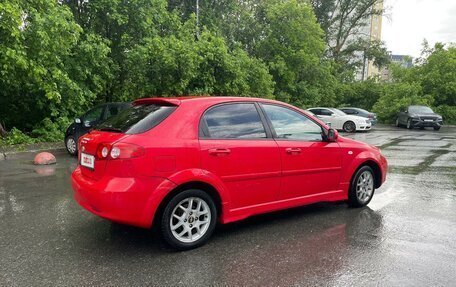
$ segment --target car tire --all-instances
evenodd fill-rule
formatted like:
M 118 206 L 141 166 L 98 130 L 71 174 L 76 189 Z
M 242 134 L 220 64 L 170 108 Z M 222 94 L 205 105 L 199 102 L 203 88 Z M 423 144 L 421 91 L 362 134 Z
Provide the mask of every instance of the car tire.
M 179 250 L 189 250 L 201 246 L 206 243 L 212 234 L 215 228 L 217 220 L 217 209 L 213 200 L 206 192 L 196 189 L 190 189 L 179 193 L 169 200 L 163 211 L 161 219 L 161 229 L 162 235 L 166 243 L 172 247 Z
M 434 127 L 435 132 L 436 131 L 440 130 L 441 127 L 440 126 L 438 127 Z
M 68 153 L 73 156 L 76 156 L 78 152 L 77 147 L 77 143 L 74 137 L 75 136 L 67 136 L 65 140 L 65 146 Z
M 354 207 L 362 207 L 367 205 L 371 200 L 373 196 L 375 189 L 375 178 L 374 173 L 371 167 L 367 166 L 363 166 L 358 170 L 353 177 L 350 185 L 350 189 L 348 195 L 348 202 L 349 206 Z
M 346 122 L 345 122 L 343 126 L 343 130 L 348 133 L 351 133 L 356 132 L 356 124 L 352 121 L 348 121 Z
M 413 129 L 412 124 L 410 117 L 407 121 L 407 129 L 412 129 L 412 127 Z

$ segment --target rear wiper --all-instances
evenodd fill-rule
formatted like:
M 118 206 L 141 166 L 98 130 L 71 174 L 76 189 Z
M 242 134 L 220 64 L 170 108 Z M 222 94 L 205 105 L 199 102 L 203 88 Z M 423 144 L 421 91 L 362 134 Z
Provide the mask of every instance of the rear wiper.
M 103 131 L 115 132 L 122 133 L 123 131 L 121 129 L 112 127 L 101 127 L 103 128 L 99 128 L 98 130 Z

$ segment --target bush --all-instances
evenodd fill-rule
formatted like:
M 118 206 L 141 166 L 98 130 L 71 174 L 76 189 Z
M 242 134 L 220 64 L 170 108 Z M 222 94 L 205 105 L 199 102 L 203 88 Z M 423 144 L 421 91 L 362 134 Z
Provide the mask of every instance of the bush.
M 22 144 L 28 144 L 35 143 L 36 141 L 37 140 L 25 134 L 16 128 L 14 128 L 7 134 L 6 138 L 0 139 L 0 146 L 8 146 Z
M 383 93 L 373 107 L 373 111 L 377 114 L 379 121 L 385 123 L 392 123 L 395 121 L 397 113 L 409 105 L 424 105 L 431 106 L 433 99 L 431 96 L 420 96 L 421 92 L 421 88 L 419 84 L 413 83 L 395 83 L 393 84 L 386 84 Z
M 64 138 L 64 133 L 66 128 L 70 125 L 71 122 L 68 118 L 65 117 L 57 119 L 54 123 L 48 118 L 46 118 L 33 128 L 32 135 L 37 138 L 37 141 L 42 142 L 51 142 L 62 141 Z
M 454 106 L 442 105 L 435 108 L 434 111 L 439 114 L 442 115 L 444 122 L 444 124 L 456 124 L 456 106 Z

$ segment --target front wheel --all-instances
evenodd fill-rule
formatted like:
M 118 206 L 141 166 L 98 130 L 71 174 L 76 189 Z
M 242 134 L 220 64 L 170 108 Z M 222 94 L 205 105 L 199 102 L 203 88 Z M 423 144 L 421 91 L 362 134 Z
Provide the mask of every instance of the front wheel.
M 413 128 L 411 119 L 409 118 L 407 122 L 407 129 L 412 129 Z
M 371 167 L 367 166 L 363 166 L 358 170 L 353 178 L 350 186 L 348 204 L 352 207 L 362 207 L 367 205 L 371 200 L 373 196 L 374 192 L 374 173 Z
M 169 245 L 179 250 L 186 250 L 198 247 L 204 244 L 212 234 L 216 225 L 217 215 L 216 207 L 211 197 L 204 191 L 196 189 L 189 189 L 178 194 L 171 199 L 166 206 L 163 212 L 161 220 L 161 228 L 163 237 Z
M 352 133 L 356 131 L 356 127 L 355 123 L 351 121 L 346 121 L 348 122 L 345 122 L 343 126 L 343 130 L 348 133 Z
M 440 130 L 441 127 L 439 126 L 435 126 L 434 129 L 435 130 L 437 131 Z

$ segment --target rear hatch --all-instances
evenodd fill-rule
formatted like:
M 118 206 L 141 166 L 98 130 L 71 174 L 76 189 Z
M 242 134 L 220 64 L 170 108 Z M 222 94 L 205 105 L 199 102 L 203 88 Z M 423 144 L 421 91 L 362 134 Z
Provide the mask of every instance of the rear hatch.
M 100 124 L 92 131 L 80 138 L 79 143 L 79 163 L 81 166 L 82 174 L 94 180 L 99 180 L 107 171 L 107 166 L 110 161 L 127 161 L 132 157 L 138 156 L 144 152 L 144 147 L 134 146 L 129 145 L 121 142 L 132 135 L 144 133 L 158 125 L 172 113 L 177 107 L 179 103 L 177 100 L 151 99 L 142 99 L 133 103 L 133 106 L 112 117 Z M 115 150 L 116 145 L 118 153 L 112 157 L 111 151 Z M 105 154 L 102 153 L 103 148 L 107 148 Z
M 101 178 L 105 171 L 108 159 L 104 158 L 97 158 L 97 150 L 101 144 L 109 143 L 113 144 L 124 138 L 129 136 L 122 133 L 115 133 L 95 130 L 81 137 L 79 141 L 79 152 L 80 150 L 79 159 L 79 163 L 81 166 L 82 174 L 92 179 L 97 180 Z M 93 168 L 86 166 L 81 162 L 84 156 L 84 154 L 91 157 L 94 161 Z

